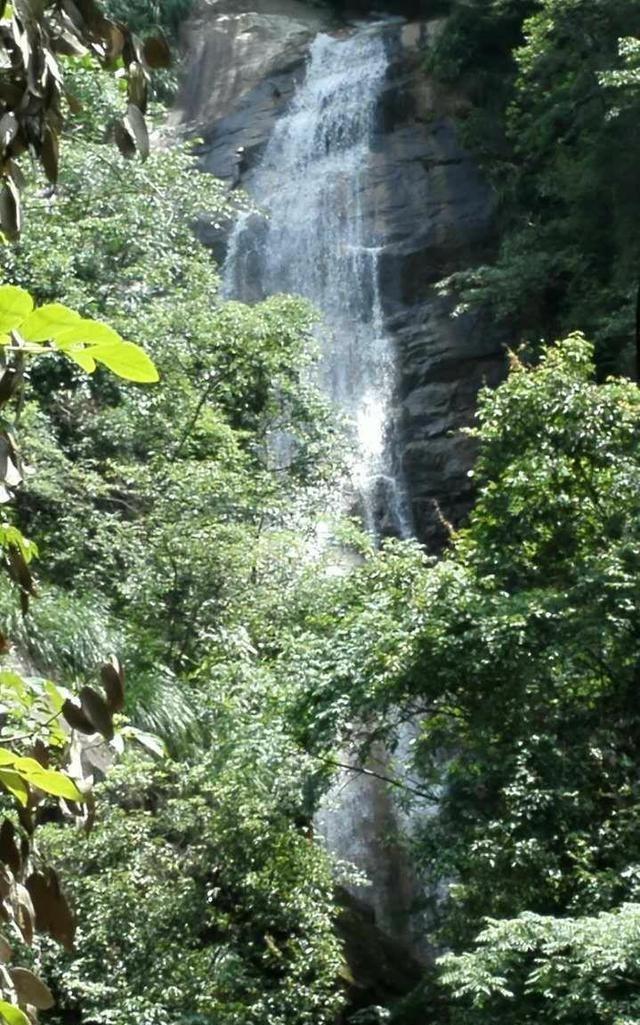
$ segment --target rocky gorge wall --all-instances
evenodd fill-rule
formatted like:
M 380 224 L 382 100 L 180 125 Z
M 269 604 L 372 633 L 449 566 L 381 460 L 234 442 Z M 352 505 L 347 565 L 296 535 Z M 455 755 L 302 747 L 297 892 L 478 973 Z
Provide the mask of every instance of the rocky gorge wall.
M 477 390 L 483 383 L 496 384 L 504 371 L 504 341 L 481 312 L 452 317 L 454 300 L 439 295 L 435 284 L 448 275 L 481 261 L 494 243 L 494 199 L 471 157 L 460 144 L 455 119 L 465 112 L 465 98 L 439 88 L 424 73 L 425 53 L 443 23 L 429 14 L 429 2 L 394 3 L 394 12 L 374 11 L 375 4 L 360 2 L 352 18 L 311 0 L 201 0 L 183 33 L 186 71 L 175 117 L 182 131 L 203 139 L 199 149 L 202 168 L 224 179 L 232 188 L 241 185 L 251 191 L 251 180 L 273 129 L 303 77 L 310 47 L 318 32 L 349 33 L 354 19 L 385 17 L 390 64 L 380 109 L 362 207 L 369 231 L 381 245 L 380 286 L 383 311 L 396 354 L 397 387 L 391 417 L 395 452 L 408 488 L 415 533 L 435 550 L 446 540 L 448 522 L 458 524 L 470 506 L 472 494 L 468 472 L 473 457 L 472 442 L 458 430 L 472 420 Z M 203 224 L 202 234 L 220 259 L 226 241 L 221 230 Z

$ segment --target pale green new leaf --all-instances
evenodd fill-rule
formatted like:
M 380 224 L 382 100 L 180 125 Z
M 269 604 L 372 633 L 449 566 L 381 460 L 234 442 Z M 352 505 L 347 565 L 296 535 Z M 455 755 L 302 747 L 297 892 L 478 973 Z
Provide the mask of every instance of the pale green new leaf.
M 67 776 L 62 773 L 55 770 L 46 770 L 41 768 L 39 772 L 35 772 L 28 774 L 28 782 L 39 789 L 54 796 L 64 798 L 71 801 L 84 801 L 84 796 L 74 782 Z
M 69 777 L 55 770 L 44 769 L 35 759 L 24 757 L 17 757 L 14 762 L 15 769 L 30 784 L 47 793 L 74 801 L 80 801 L 84 799 L 82 793 Z
M 26 705 L 32 703 L 26 687 L 25 682 L 19 674 L 6 670 L 0 672 L 0 688 L 5 688 L 13 691 L 20 702 Z
M 81 319 L 78 313 L 61 304 L 53 303 L 38 307 L 20 326 L 20 333 L 25 340 L 31 342 L 43 342 L 49 340 L 57 340 L 57 336 Z
M 96 368 L 96 362 L 87 352 L 83 347 L 70 347 L 63 350 L 65 355 L 76 363 L 87 373 L 93 373 Z
M 49 698 L 53 708 L 56 713 L 61 712 L 65 700 L 65 696 L 60 691 L 58 687 L 51 681 L 46 681 L 44 687 L 46 693 Z
M 30 1025 L 29 1019 L 24 1012 L 17 1007 L 5 1001 L 0 1001 L 0 1015 L 8 1025 Z
M 56 341 L 60 348 L 67 352 L 67 346 L 73 346 L 81 343 L 87 345 L 122 344 L 121 336 L 110 326 L 101 322 L 85 318 L 79 318 L 56 335 Z
M 27 806 L 29 795 L 28 787 L 20 774 L 12 769 L 4 768 L 0 768 L 0 782 L 8 792 L 12 794 L 23 807 Z
M 28 292 L 21 288 L 14 286 L 6 285 L 0 287 L 0 332 L 7 332 L 18 327 L 30 313 L 33 308 L 33 301 Z
M 87 351 L 90 356 L 124 379 L 140 383 L 153 383 L 159 380 L 159 374 L 150 358 L 139 346 L 127 341 L 120 341 L 90 347 Z

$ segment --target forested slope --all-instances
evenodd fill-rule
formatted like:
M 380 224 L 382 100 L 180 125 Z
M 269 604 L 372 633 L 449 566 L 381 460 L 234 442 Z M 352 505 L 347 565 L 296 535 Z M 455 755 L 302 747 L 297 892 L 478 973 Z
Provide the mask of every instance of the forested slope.
M 156 385 L 123 384 L 103 369 L 90 376 L 74 363 L 46 353 L 25 369 L 26 387 L 11 413 L 30 481 L 5 512 L 38 547 L 38 594 L 26 619 L 8 578 L 0 598 L 12 669 L 18 668 L 37 690 L 50 677 L 75 694 L 95 677 L 96 667 L 116 651 L 127 669 L 127 717 L 152 734 L 141 738 L 155 756 L 129 745 L 99 802 L 98 822 L 89 840 L 72 826 L 54 826 L 38 848 L 57 864 L 77 907 L 76 953 L 65 958 L 46 937 L 29 957 L 44 971 L 57 1003 L 49 1019 L 67 1022 L 333 1021 L 338 1001 L 339 947 L 333 932 L 332 884 L 326 856 L 309 838 L 311 767 L 282 726 L 278 681 L 261 670 L 261 652 L 273 646 L 308 539 L 294 524 L 334 468 L 327 407 L 304 376 L 313 355 L 311 311 L 297 299 L 275 298 L 251 309 L 219 300 L 217 270 L 192 231 L 197 216 L 226 219 L 233 213 L 215 180 L 202 178 L 196 191 L 190 151 L 158 144 L 146 162 L 125 159 L 113 144 L 110 127 L 124 106 L 120 81 L 87 55 L 64 61 L 65 86 L 76 110 L 62 139 L 60 179 L 54 191 L 34 172 L 22 189 L 23 230 L 0 254 L 4 280 L 25 289 L 50 311 L 61 301 L 79 314 L 101 320 L 150 353 L 161 377 Z M 290 456 L 271 453 L 269 436 L 279 431 L 291 438 Z M 99 772 L 123 743 L 116 738 L 112 752 L 82 755 Z M 146 112 L 148 129 L 164 122 L 165 108 L 157 101 Z M 5 672 L 1 688 L 13 707 L 14 676 Z M 160 82 L 160 96 L 172 88 L 166 72 Z M 144 18 L 134 29 L 149 32 Z
M 640 7 L 635 0 L 509 0 L 486 3 L 471 1 L 440 5 L 449 18 L 428 61 L 428 70 L 441 80 L 462 85 L 470 99 L 464 127 L 467 142 L 481 158 L 496 187 L 501 205 L 501 243 L 495 262 L 461 278 L 465 301 L 486 300 L 509 327 L 514 343 L 523 340 L 535 347 L 540 339 L 551 340 L 569 330 L 582 329 L 595 340 L 598 363 L 604 373 L 621 369 L 636 373 L 635 339 L 638 301 L 638 245 L 637 130 L 639 93 L 637 36 L 640 29 Z
M 126 707 L 114 716 L 120 732 L 100 754 L 97 817 L 89 836 L 68 823 L 58 804 L 39 803 L 37 872 L 55 863 L 77 910 L 76 948 L 61 953 L 51 934 L 24 949 L 25 932 L 7 923 L 15 958 L 46 977 L 57 1003 L 42 1019 L 66 1025 L 319 1025 L 337 1022 L 630 1025 L 640 1019 L 638 766 L 640 399 L 636 383 L 607 372 L 635 369 L 637 280 L 638 7 L 635 1 L 547 0 L 454 4 L 425 73 L 462 84 L 470 97 L 465 130 L 500 193 L 502 241 L 494 262 L 442 285 L 457 290 L 463 303 L 488 303 L 514 338 L 509 377 L 497 390 L 483 392 L 476 424 L 475 511 L 437 560 L 412 541 L 376 544 L 351 522 L 331 523 L 332 545 L 318 545 L 318 522 L 341 475 L 342 427 L 311 381 L 313 311 L 295 297 L 275 297 L 251 307 L 221 299 L 217 267 L 192 230 L 197 218 L 231 219 L 245 200 L 195 170 L 192 153 L 161 135 L 174 73 L 161 73 L 146 121 L 158 131 L 148 160 L 125 159 L 112 144 L 110 126 L 122 107 L 122 85 L 87 56 L 67 58 L 64 81 L 75 100 L 62 138 L 60 183 L 54 191 L 26 161 L 23 231 L 0 251 L 4 282 L 27 289 L 39 304 L 63 303 L 144 348 L 159 371 L 158 383 L 130 384 L 99 367 L 91 374 L 53 350 L 26 364 L 24 390 L 3 412 L 32 471 L 4 508 L 3 528 L 18 528 L 38 546 L 37 591 L 23 616 L 9 570 L 0 590 L 5 667 L 0 675 L 3 745 L 16 733 L 16 671 L 40 694 L 49 678 L 78 695 L 113 651 L 127 668 Z M 314 835 L 313 816 L 345 747 L 358 744 L 364 766 L 372 744 L 384 741 L 391 752 L 404 722 L 416 723 L 409 777 L 391 779 L 420 824 L 408 842 L 422 880 L 430 943 L 444 954 L 410 995 L 375 1007 L 344 959 L 335 889 L 350 869 L 334 865 Z M 145 35 L 158 19 L 173 34 L 185 10 L 180 5 L 126 10 L 114 1 L 112 12 Z M 2 809 L 24 840 L 25 818 L 4 773 Z M 18 850 L 0 838 L 0 859 L 13 873 Z M 135 726 L 144 745 L 122 742 Z M 419 818 L 426 801 L 439 811 Z

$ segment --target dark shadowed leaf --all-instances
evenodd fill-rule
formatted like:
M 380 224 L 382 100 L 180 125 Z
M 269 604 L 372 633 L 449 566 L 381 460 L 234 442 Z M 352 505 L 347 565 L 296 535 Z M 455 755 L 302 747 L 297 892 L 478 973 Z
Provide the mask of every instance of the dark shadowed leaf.
M 105 701 L 100 694 L 90 687 L 86 686 L 81 689 L 79 694 L 82 710 L 87 718 L 93 725 L 96 731 L 102 734 L 107 740 L 111 740 L 114 735 L 114 731 L 111 713 Z
M 20 805 L 17 810 L 18 817 L 21 827 L 31 836 L 35 830 L 36 825 L 34 815 L 34 809 L 28 806 L 26 807 Z
M 0 227 L 2 231 L 9 240 L 14 240 L 18 237 L 21 227 L 21 209 L 19 192 L 14 182 L 10 178 L 5 178 L 3 187 L 0 193 Z
M 105 37 L 107 44 L 106 60 L 110 64 L 117 60 L 121 55 L 123 51 L 125 43 L 125 34 L 118 25 L 111 23 L 105 27 Z
M 30 895 L 26 887 L 19 883 L 16 884 L 17 904 L 17 921 L 24 940 L 29 946 L 32 943 L 35 929 L 35 912 Z
M 37 1010 L 47 1010 L 54 1005 L 53 995 L 46 984 L 28 969 L 20 967 L 8 969 L 20 1003 L 33 1005 Z
M 62 707 L 62 714 L 65 719 L 71 728 L 85 734 L 90 735 L 97 732 L 93 724 L 87 717 L 81 707 L 69 699 L 66 699 Z
M 47 869 L 46 874 L 41 872 L 33 873 L 26 882 L 35 910 L 37 928 L 41 931 L 47 932 L 67 949 L 72 950 L 75 928 L 74 919 L 65 896 L 61 890 L 57 876 L 53 870 Z
M 18 875 L 20 871 L 22 863 L 20 852 L 15 837 L 15 830 L 11 821 L 5 818 L 0 829 L 0 858 L 12 871 L 14 875 Z
M 142 160 L 146 160 L 149 154 L 150 149 L 148 132 L 144 117 L 138 106 L 130 103 L 124 121 L 126 127 L 129 133 L 135 141 L 137 148 Z
M 6 404 L 17 392 L 22 382 L 23 378 L 22 371 L 8 366 L 0 376 L 0 406 Z
M 148 81 L 147 76 L 141 63 L 137 60 L 133 60 L 128 67 L 129 82 L 128 83 L 128 95 L 129 103 L 138 108 L 143 115 L 146 112 L 148 88 Z
M 32 756 L 43 768 L 48 769 L 50 760 L 49 750 L 41 739 L 37 739 L 32 750 Z
M 143 47 L 143 53 L 144 59 L 149 67 L 155 69 L 168 68 L 171 64 L 171 51 L 167 41 L 161 34 L 147 38 L 144 42 Z
M 114 136 L 116 144 L 122 155 L 127 159 L 131 159 L 135 156 L 136 150 L 136 146 L 134 140 L 127 129 L 123 121 L 117 121 L 114 125 Z
M 35 590 L 33 578 L 31 572 L 24 556 L 18 547 L 14 544 L 10 544 L 6 551 L 7 560 L 10 576 L 20 587 L 25 594 L 35 594 Z
M 59 148 L 58 137 L 48 125 L 45 129 L 41 150 L 41 159 L 44 170 L 49 182 L 56 183 L 58 179 L 59 153 Z
M 105 663 L 101 668 L 101 679 L 104 686 L 107 697 L 107 703 L 110 710 L 113 713 L 122 711 L 124 704 L 124 675 L 122 667 L 117 659 L 113 658 L 112 661 Z
M 74 114 L 78 114 L 82 112 L 83 108 L 82 102 L 72 93 L 66 90 L 65 94 L 65 98 L 69 107 L 69 110 Z

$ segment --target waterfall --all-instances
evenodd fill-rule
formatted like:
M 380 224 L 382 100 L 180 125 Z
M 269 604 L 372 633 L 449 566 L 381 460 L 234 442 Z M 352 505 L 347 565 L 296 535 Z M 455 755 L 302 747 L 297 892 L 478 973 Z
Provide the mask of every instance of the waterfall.
M 352 426 L 351 484 L 370 532 L 376 537 L 385 530 L 405 537 L 412 533 L 401 481 L 394 467 L 389 425 L 394 386 L 394 363 L 391 339 L 385 329 L 380 274 L 385 238 L 376 237 L 371 198 L 376 122 L 389 67 L 387 25 L 364 26 L 346 38 L 319 34 L 312 45 L 305 76 L 285 114 L 277 122 L 259 165 L 244 182 L 258 209 L 240 216 L 230 240 L 223 281 L 225 296 L 253 302 L 271 294 L 288 293 L 305 296 L 320 312 L 320 384 Z M 406 823 L 391 793 L 376 775 L 342 773 L 316 818 L 316 826 L 334 855 L 357 867 L 369 879 L 369 886 L 350 886 L 350 893 L 373 909 L 376 922 L 388 933 L 409 943 L 411 904 L 416 895 L 416 883 L 402 839 Z M 375 769 L 392 771 L 387 751 L 375 749 Z
M 389 413 L 394 383 L 391 342 L 384 326 L 380 281 L 381 239 L 377 239 L 363 205 L 380 99 L 389 65 L 384 34 L 373 26 L 342 39 L 320 33 L 311 48 L 306 75 L 286 114 L 277 122 L 260 164 L 247 186 L 261 214 L 249 212 L 239 219 L 232 235 L 224 270 L 224 294 L 247 301 L 278 293 L 292 293 L 309 299 L 322 315 L 320 383 L 352 427 L 351 484 L 363 510 L 365 524 L 374 535 L 382 528 L 402 536 L 411 534 L 404 492 L 394 468 L 389 435 Z

